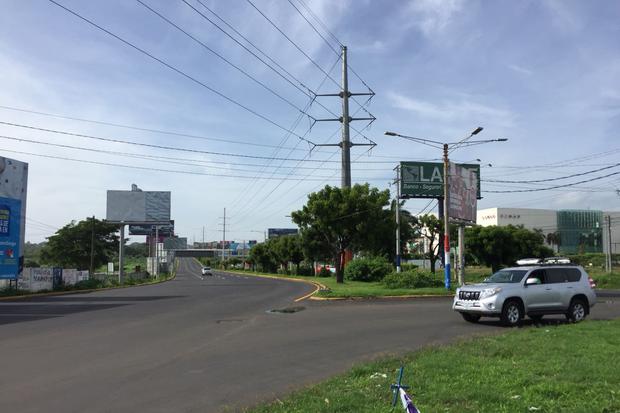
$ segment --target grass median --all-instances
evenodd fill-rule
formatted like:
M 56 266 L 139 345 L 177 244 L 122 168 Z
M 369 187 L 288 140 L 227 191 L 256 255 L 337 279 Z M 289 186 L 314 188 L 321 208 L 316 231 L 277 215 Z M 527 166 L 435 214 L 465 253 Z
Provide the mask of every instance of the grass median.
M 277 278 L 289 278 L 307 281 L 321 284 L 328 289 L 318 291 L 314 296 L 321 298 L 376 298 L 390 296 L 409 296 L 440 295 L 450 296 L 454 295 L 454 290 L 447 290 L 444 288 L 390 289 L 380 282 L 367 282 L 346 280 L 341 284 L 337 283 L 335 277 L 316 277 L 312 276 L 280 275 L 276 274 L 244 271 L 231 271 L 245 275 L 260 276 L 265 276 Z
M 347 373 L 295 393 L 286 398 L 250 409 L 245 413 L 318 413 L 339 412 L 374 413 L 403 411 L 400 407 L 391 409 L 390 384 L 395 381 L 398 368 L 402 365 L 406 368 L 403 383 L 411 386 L 414 403 L 423 413 L 438 412 L 620 412 L 620 360 L 617 356 L 617 350 L 620 346 L 620 320 L 608 321 L 588 321 L 583 323 L 510 330 L 506 334 L 463 341 L 450 346 L 429 348 L 398 358 L 389 358 L 357 366 Z

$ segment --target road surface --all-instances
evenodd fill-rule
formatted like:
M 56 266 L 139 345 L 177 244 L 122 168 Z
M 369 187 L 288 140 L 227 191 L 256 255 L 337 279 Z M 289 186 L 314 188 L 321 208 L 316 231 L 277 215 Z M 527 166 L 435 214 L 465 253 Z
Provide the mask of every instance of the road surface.
M 176 279 L 162 284 L 81 294 L 32 298 L 0 303 L 0 412 L 132 412 L 203 412 L 238 411 L 243 407 L 284 395 L 292 390 L 344 371 L 354 364 L 384 353 L 398 353 L 434 343 L 446 343 L 460 336 L 501 331 L 502 327 L 491 321 L 477 325 L 466 323 L 450 310 L 450 300 L 445 298 L 388 301 L 292 302 L 314 289 L 306 284 L 217 273 L 212 277 L 201 277 L 198 262 L 182 258 Z M 590 317 L 600 319 L 620 317 L 620 302 L 617 297 L 601 298 Z M 267 311 L 293 306 L 304 306 L 302 311 L 286 314 Z

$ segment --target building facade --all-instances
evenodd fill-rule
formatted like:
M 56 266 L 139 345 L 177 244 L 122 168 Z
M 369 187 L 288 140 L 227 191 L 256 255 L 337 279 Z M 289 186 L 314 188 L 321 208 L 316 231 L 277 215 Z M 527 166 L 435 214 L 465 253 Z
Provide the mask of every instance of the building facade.
M 594 253 L 606 253 L 609 249 L 609 229 L 608 222 L 611 222 L 611 253 L 620 253 L 620 212 L 595 210 L 560 210 L 517 208 L 488 208 L 477 211 L 477 224 L 483 226 L 493 226 L 521 225 L 525 228 L 532 230 L 540 230 L 543 234 L 548 245 L 558 252 L 567 254 Z

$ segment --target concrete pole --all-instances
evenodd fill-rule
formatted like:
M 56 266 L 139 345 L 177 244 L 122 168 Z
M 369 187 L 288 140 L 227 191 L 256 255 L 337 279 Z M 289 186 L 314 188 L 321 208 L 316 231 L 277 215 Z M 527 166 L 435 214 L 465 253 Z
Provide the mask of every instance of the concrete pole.
M 445 275 L 445 288 L 450 290 L 451 284 L 451 280 L 450 263 L 451 259 L 450 254 L 449 229 L 449 173 L 448 144 L 443 144 L 443 151 L 444 175 L 444 245 L 445 265 L 444 269 Z
M 124 245 L 125 229 L 125 225 L 121 223 L 120 228 L 119 251 L 119 271 L 118 280 L 119 284 L 122 284 L 124 279 Z
M 158 248 L 159 240 L 159 227 L 157 224 L 155 227 L 155 241 L 156 257 L 155 261 L 156 261 L 155 277 L 158 278 L 159 272 L 159 246 Z
M 612 243 L 611 222 L 611 216 L 609 215 L 605 218 L 607 218 L 608 232 L 608 250 L 607 261 L 608 263 L 607 268 L 607 272 L 610 273 L 612 272 L 612 266 L 613 262 L 612 257 Z
M 401 272 L 401 251 L 400 228 L 400 174 L 400 167 L 397 167 L 396 170 L 397 174 L 396 183 L 396 202 L 395 206 L 396 220 L 396 272 L 399 273 Z
M 342 140 L 341 145 L 342 159 L 341 188 L 351 188 L 351 174 L 350 151 L 351 144 L 350 141 L 350 130 L 349 125 L 350 121 L 349 112 L 349 101 L 350 93 L 348 89 L 347 46 L 342 46 L 342 58 L 343 62 L 342 71 L 342 89 L 341 93 L 342 101 Z
M 458 277 L 459 285 L 462 286 L 464 285 L 465 265 L 465 259 L 464 254 L 465 250 L 464 241 L 464 231 L 465 227 L 461 224 L 458 228 L 458 248 L 459 252 L 458 273 Z

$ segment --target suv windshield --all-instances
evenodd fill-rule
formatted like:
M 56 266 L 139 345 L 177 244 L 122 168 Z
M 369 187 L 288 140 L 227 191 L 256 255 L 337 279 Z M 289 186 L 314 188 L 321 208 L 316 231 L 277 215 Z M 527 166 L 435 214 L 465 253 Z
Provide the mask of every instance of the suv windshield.
M 520 282 L 523 278 L 527 271 L 528 270 L 500 270 L 482 282 L 487 283 L 516 283 Z

